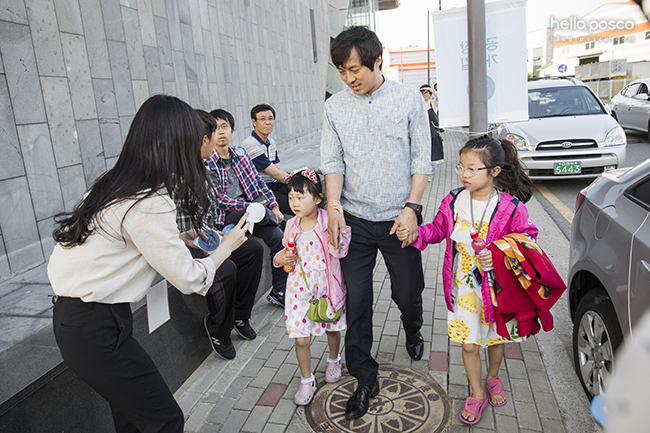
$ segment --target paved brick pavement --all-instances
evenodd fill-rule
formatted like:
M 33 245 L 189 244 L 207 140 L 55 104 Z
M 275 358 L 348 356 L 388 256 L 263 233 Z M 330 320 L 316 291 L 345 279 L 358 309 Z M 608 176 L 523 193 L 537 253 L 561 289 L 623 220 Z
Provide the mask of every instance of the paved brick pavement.
M 463 424 L 458 417 L 470 389 L 463 365 L 460 345 L 448 342 L 445 300 L 442 292 L 435 289 L 442 286 L 441 268 L 444 244 L 439 246 L 432 245 L 422 254 L 425 269 L 424 312 L 425 318 L 422 333 L 425 339 L 425 357 L 416 363 L 409 358 L 404 347 L 405 337 L 399 321 L 399 311 L 390 298 L 390 282 L 383 259 L 379 259 L 374 271 L 374 334 L 373 354 L 379 362 L 406 366 L 435 380 L 447 393 L 452 409 L 445 432 L 567 432 L 563 416 L 566 411 L 560 410 L 536 340 L 532 338 L 520 344 L 508 344 L 500 374 L 509 401 L 504 407 L 487 406 L 479 423 L 472 427 Z M 299 385 L 300 375 L 291 339 L 287 336 L 282 309 L 267 304 L 262 297 L 253 310 L 252 325 L 258 332 L 257 339 L 249 342 L 232 335 L 238 352 L 236 359 L 227 362 L 212 354 L 177 392 L 176 396 L 187 418 L 185 432 L 306 432 L 311 430 L 305 420 L 304 409 L 294 406 L 293 397 Z M 425 208 L 424 221 L 431 221 L 441 200 L 459 182 L 452 166 L 457 162 L 457 151 L 468 138 L 462 131 L 448 131 L 444 133 L 446 161 L 437 169 L 433 180 L 428 184 L 423 201 Z M 324 377 L 327 354 L 325 338 L 315 338 L 312 344 L 312 366 L 318 379 Z M 590 424 L 582 431 L 595 431 Z M 485 350 L 481 357 L 486 360 Z

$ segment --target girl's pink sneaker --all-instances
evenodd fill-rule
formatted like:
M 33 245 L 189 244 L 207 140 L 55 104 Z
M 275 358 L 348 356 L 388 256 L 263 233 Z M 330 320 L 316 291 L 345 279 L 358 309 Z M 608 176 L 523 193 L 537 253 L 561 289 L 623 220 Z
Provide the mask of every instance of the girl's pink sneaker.
M 341 377 L 341 361 L 339 358 L 339 361 L 335 363 L 328 362 L 325 374 L 325 381 L 329 383 L 333 383 L 339 381 Z
M 314 378 L 313 383 L 304 384 L 300 384 L 299 388 L 294 397 L 294 402 L 296 405 L 303 406 L 308 405 L 311 401 L 317 389 L 316 379 Z

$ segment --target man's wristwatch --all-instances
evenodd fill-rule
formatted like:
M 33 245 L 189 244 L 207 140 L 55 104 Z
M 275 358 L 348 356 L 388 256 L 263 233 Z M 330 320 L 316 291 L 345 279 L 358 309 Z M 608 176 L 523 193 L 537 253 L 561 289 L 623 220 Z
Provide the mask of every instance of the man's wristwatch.
M 422 211 L 422 205 L 410 202 L 407 202 L 404 207 L 406 208 L 407 207 L 413 209 L 416 213 L 416 215 L 421 215 Z

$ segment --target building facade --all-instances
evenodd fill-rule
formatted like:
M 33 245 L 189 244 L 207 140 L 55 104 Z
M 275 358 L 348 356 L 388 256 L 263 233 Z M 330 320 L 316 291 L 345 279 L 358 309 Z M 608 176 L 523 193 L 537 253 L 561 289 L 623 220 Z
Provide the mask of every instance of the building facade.
M 321 130 L 330 33 L 328 3 L 316 0 L 68 0 L 8 0 L 0 8 L 0 281 L 47 261 L 53 248 L 54 215 L 71 210 L 97 177 L 115 164 L 135 112 L 149 96 L 162 93 L 176 96 L 198 109 L 224 108 L 233 113 L 238 127 L 232 142 L 240 142 L 251 132 L 250 109 L 258 103 L 269 103 L 278 111 L 274 134 L 281 153 L 305 141 L 317 140 Z
M 418 87 L 426 83 L 432 85 L 437 82 L 436 57 L 436 53 L 434 48 L 430 47 L 428 51 L 426 47 L 404 47 L 406 48 L 392 49 L 388 49 L 389 59 L 389 65 L 385 64 L 385 67 L 390 66 L 393 70 L 393 79 L 402 83 L 413 86 Z

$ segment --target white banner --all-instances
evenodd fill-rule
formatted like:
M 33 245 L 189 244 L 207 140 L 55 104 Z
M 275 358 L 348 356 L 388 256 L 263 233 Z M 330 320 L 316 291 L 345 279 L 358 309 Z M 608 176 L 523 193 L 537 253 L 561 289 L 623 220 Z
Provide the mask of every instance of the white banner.
M 486 4 L 486 49 L 488 96 L 488 123 L 497 123 L 528 120 L 526 46 L 526 27 L 525 0 L 505 0 Z M 469 125 L 469 96 L 467 8 L 455 8 L 449 10 L 432 13 L 434 30 L 438 87 L 440 126 L 444 128 Z

